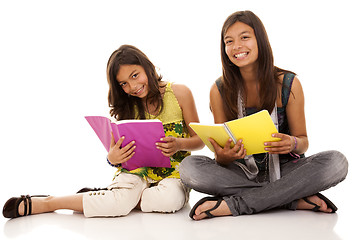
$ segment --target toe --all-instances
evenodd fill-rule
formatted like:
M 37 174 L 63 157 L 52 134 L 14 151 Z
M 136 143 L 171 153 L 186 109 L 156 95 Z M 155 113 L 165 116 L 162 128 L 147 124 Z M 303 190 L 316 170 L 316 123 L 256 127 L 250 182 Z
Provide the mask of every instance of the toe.
M 205 202 L 199 206 L 197 208 L 195 211 L 195 215 L 201 215 L 203 212 L 206 217 L 206 214 L 204 212 L 210 209 L 214 206 L 215 206 L 215 203 L 217 202 L 211 201 L 207 201 Z

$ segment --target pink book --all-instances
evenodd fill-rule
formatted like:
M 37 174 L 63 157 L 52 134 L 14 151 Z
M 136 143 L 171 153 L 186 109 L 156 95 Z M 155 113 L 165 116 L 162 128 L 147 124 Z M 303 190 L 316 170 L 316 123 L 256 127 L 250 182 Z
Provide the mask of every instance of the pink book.
M 160 138 L 165 137 L 163 126 L 161 121 L 156 119 L 152 120 L 125 120 L 114 122 L 112 122 L 109 118 L 100 116 L 85 116 L 86 119 L 97 135 L 108 152 L 109 151 L 111 142 L 111 132 L 113 132 L 114 138 L 116 143 L 122 136 L 126 136 L 121 146 L 122 147 L 126 146 L 129 143 L 134 140 L 136 147 L 134 151 L 135 153 L 131 159 L 124 163 L 122 163 L 122 167 L 130 171 L 142 167 L 160 167 L 171 168 L 170 159 L 162 154 L 161 150 L 157 149 L 155 143 L 160 142 Z

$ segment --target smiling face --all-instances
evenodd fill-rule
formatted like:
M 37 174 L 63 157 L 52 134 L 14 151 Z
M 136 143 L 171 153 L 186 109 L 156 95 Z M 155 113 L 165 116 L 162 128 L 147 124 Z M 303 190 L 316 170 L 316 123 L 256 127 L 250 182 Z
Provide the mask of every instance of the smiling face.
M 149 90 L 148 89 L 148 79 L 145 71 L 143 67 L 139 65 L 121 65 L 119 70 L 116 76 L 116 80 L 117 80 L 122 88 L 127 94 L 135 97 L 144 98 L 147 96 Z
M 232 63 L 240 68 L 249 67 L 255 66 L 258 56 L 258 47 L 256 37 L 253 28 L 246 24 L 238 21 L 229 27 L 224 36 L 225 50 L 226 54 Z

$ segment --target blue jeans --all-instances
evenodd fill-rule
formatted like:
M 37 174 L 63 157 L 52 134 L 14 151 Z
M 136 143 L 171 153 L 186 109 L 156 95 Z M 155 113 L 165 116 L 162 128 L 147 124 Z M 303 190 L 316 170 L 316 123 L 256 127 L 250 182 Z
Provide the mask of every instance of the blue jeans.
M 337 151 L 326 151 L 294 161 L 290 161 L 281 165 L 281 178 L 274 182 L 250 180 L 248 179 L 241 168 L 234 164 L 225 165 L 219 165 L 215 160 L 205 156 L 189 156 L 184 159 L 180 165 L 180 173 L 181 179 L 184 185 L 197 191 L 208 194 L 223 197 L 234 216 L 261 212 L 267 210 L 277 208 L 296 209 L 298 200 L 304 197 L 310 196 L 334 186 L 346 178 L 348 167 L 348 163 L 346 157 L 341 153 Z M 260 175 L 266 174 L 263 170 Z

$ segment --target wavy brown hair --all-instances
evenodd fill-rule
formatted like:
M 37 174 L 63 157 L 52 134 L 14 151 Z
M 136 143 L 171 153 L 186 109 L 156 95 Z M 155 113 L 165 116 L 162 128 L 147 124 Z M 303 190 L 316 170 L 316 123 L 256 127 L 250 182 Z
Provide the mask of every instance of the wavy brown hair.
M 145 54 L 136 47 L 129 45 L 122 45 L 110 55 L 107 65 L 107 80 L 109 85 L 108 102 L 110 109 L 110 115 L 118 120 L 131 119 L 145 119 L 145 114 L 148 104 L 152 104 L 156 106 L 156 112 L 160 113 L 163 107 L 163 103 L 160 91 L 160 83 L 162 76 L 157 74 L 155 67 Z M 144 102 L 140 98 L 129 95 L 123 90 L 116 78 L 117 75 L 122 65 L 139 65 L 143 67 L 147 76 L 148 80 L 149 91 Z M 139 114 L 136 117 L 136 108 Z
M 260 19 L 251 11 L 240 11 L 232 14 L 227 18 L 223 25 L 221 33 L 221 57 L 223 73 L 222 80 L 223 84 L 223 94 L 222 94 L 224 105 L 225 114 L 228 120 L 230 120 L 238 118 L 238 93 L 240 92 L 245 100 L 246 98 L 246 91 L 243 78 L 242 78 L 239 67 L 233 64 L 228 57 L 225 50 L 225 45 L 224 38 L 226 33 L 230 26 L 237 22 L 242 22 L 253 28 L 257 42 L 258 47 L 257 72 L 257 77 L 259 85 L 260 110 L 266 109 L 271 113 L 274 107 L 277 98 L 278 90 L 277 86 L 280 84 L 279 76 L 284 73 L 291 71 L 284 70 L 274 66 L 274 62 L 273 55 L 269 40 L 264 26 Z

